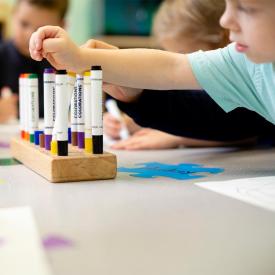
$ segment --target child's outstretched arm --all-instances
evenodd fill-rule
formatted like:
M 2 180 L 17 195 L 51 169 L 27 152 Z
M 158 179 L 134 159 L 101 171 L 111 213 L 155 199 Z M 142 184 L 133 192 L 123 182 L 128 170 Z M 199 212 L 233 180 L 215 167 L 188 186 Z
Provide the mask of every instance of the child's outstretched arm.
M 201 89 L 195 78 L 186 55 L 157 50 L 145 49 L 135 49 L 115 50 L 78 48 L 71 40 L 65 31 L 59 27 L 51 26 L 46 26 L 38 29 L 32 36 L 30 40 L 30 53 L 33 59 L 38 60 L 45 58 L 57 69 L 66 69 L 80 73 L 90 69 L 90 65 L 101 65 L 104 71 L 104 81 L 118 85 L 142 89 L 146 88 L 151 89 Z

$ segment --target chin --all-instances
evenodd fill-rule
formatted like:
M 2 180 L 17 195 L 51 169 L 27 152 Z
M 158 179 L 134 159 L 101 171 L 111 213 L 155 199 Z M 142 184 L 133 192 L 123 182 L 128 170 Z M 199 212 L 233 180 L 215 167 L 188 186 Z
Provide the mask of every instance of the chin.
M 275 61 L 275 57 L 272 59 L 267 57 L 259 56 L 251 54 L 249 54 L 247 53 L 246 55 L 248 59 L 252 62 L 256 64 L 260 64 L 273 62 Z

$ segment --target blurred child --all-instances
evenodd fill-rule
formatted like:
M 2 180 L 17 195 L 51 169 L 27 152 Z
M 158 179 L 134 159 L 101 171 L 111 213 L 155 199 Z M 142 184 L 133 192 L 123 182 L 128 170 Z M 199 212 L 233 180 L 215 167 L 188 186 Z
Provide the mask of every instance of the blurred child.
M 70 39 L 65 31 L 58 27 L 48 26 L 38 29 L 32 36 L 30 42 L 30 50 L 32 58 L 39 61 L 46 57 L 51 64 L 58 69 L 65 69 L 78 72 L 82 72 L 89 69 L 91 65 L 101 65 L 104 71 L 104 81 L 116 85 L 141 89 L 168 90 L 178 90 L 185 89 L 198 90 L 203 88 L 225 111 L 229 112 L 239 107 L 243 107 L 257 112 L 270 122 L 275 123 L 275 83 L 274 79 L 275 45 L 275 31 L 273 27 L 275 22 L 275 2 L 267 0 L 262 1 L 248 0 L 226 0 L 226 9 L 220 21 L 221 25 L 230 31 L 230 39 L 234 42 L 225 48 L 211 51 L 200 51 L 190 54 L 183 54 L 147 49 L 110 50 L 102 49 L 85 49 L 77 47 Z M 132 94 L 126 89 L 115 89 L 111 95 L 120 100 L 127 101 L 138 100 L 140 93 L 136 90 Z
M 40 93 L 39 98 L 41 115 L 43 112 L 43 95 L 42 90 L 43 84 L 42 79 L 44 68 L 51 66 L 46 60 L 42 62 L 37 62 L 31 59 L 28 48 L 30 38 L 32 33 L 42 26 L 47 25 L 58 25 L 64 28 L 64 19 L 68 6 L 68 0 L 16 0 L 12 16 L 12 25 L 13 29 L 11 41 L 7 41 L 0 44 L 0 91 L 5 87 L 11 90 L 14 95 L 18 94 L 18 78 L 21 73 L 37 73 L 39 78 L 39 88 Z M 15 116 L 17 112 L 17 96 L 11 96 L 10 98 L 0 99 L 0 122 L 6 122 L 11 117 Z
M 153 33 L 161 48 L 170 51 L 182 53 L 188 53 L 200 50 L 210 50 L 226 46 L 229 42 L 229 36 L 228 31 L 222 28 L 218 22 L 225 9 L 225 2 L 218 0 L 166 0 L 161 5 L 155 17 L 153 24 Z M 107 135 L 114 139 L 119 139 L 123 122 L 133 135 L 129 138 L 115 143 L 111 148 L 118 149 L 138 150 L 141 149 L 161 149 L 172 148 L 182 146 L 221 146 L 246 143 L 254 140 L 254 138 L 247 140 L 247 137 L 241 140 L 227 142 L 223 141 L 214 141 L 175 136 L 158 130 L 147 128 L 142 128 L 135 123 L 134 120 L 125 114 L 123 115 L 124 121 L 122 122 L 113 117 L 109 112 L 104 113 L 104 130 Z M 213 108 L 213 102 L 209 96 L 202 90 L 201 98 Z M 228 121 L 224 120 L 223 123 L 228 125 Z M 218 104 L 214 109 L 219 109 Z M 154 105 L 152 101 L 152 110 Z

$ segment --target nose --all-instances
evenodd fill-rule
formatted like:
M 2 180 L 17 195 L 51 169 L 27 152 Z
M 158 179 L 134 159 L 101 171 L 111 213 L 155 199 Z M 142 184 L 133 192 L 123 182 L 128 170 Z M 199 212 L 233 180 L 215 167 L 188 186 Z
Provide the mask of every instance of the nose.
M 237 15 L 234 16 L 234 9 L 228 5 L 227 4 L 225 11 L 220 19 L 220 25 L 224 28 L 234 32 L 238 31 L 239 27 L 237 23 L 236 18 Z

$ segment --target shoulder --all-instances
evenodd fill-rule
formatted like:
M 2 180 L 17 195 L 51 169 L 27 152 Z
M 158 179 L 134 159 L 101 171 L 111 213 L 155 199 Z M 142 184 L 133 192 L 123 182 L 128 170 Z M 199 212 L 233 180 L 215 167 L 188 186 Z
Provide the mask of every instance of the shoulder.
M 12 41 L 5 41 L 0 43 L 0 57 L 2 58 L 4 57 L 6 59 L 12 58 L 13 56 L 17 56 L 18 54 L 18 52 Z

